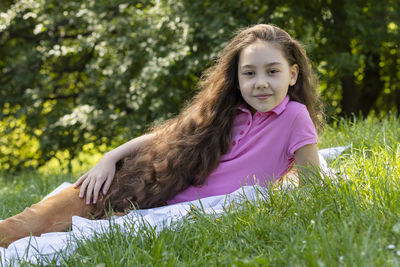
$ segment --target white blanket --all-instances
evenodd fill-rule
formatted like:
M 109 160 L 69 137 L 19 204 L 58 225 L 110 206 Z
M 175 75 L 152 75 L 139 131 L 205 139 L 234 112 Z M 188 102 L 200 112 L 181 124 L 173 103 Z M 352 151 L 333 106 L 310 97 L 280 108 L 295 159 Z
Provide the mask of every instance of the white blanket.
M 245 186 L 230 194 L 205 198 L 199 200 L 145 210 L 136 210 L 129 213 L 128 215 L 120 217 L 114 217 L 109 220 L 91 220 L 76 216 L 72 217 L 72 223 L 73 227 L 71 232 L 58 232 L 43 234 L 39 237 L 28 237 L 15 241 L 6 249 L 1 249 L 2 264 L 7 267 L 11 260 L 21 258 L 31 263 L 38 263 L 49 260 L 59 262 L 57 252 L 62 252 L 68 256 L 77 248 L 77 240 L 88 239 L 97 234 L 105 233 L 110 231 L 110 223 L 118 225 L 120 230 L 125 231 L 132 229 L 138 230 L 142 224 L 146 224 L 157 231 L 161 230 L 165 227 L 172 227 L 186 216 L 191 209 L 192 204 L 197 209 L 204 209 L 204 213 L 210 215 L 223 213 L 227 203 L 238 202 L 243 202 L 244 199 L 251 201 L 259 197 L 268 196 L 264 188 L 257 186 Z M 69 183 L 65 183 L 56 189 L 61 190 L 69 186 Z M 135 225 L 134 229 L 131 225 Z
M 196 208 L 202 209 L 206 215 L 217 215 L 224 212 L 226 206 L 233 202 L 240 203 L 245 200 L 252 201 L 261 198 L 267 200 L 268 196 L 266 189 L 258 186 L 245 186 L 230 194 L 210 197 L 199 200 L 171 205 L 158 208 L 132 211 L 128 215 L 120 217 L 113 217 L 109 220 L 91 220 L 76 216 L 72 217 L 72 231 L 68 232 L 57 232 L 44 234 L 39 237 L 28 237 L 15 241 L 6 249 L 0 247 L 0 254 L 2 266 L 17 265 L 11 262 L 20 259 L 34 264 L 43 263 L 50 261 L 60 263 L 60 252 L 67 256 L 72 254 L 77 247 L 78 240 L 82 240 L 89 239 L 96 235 L 110 231 L 110 224 L 117 224 L 123 232 L 133 229 L 137 232 L 144 223 L 160 232 L 165 227 L 173 227 L 187 216 L 190 210 L 192 205 Z M 338 147 L 319 151 L 322 169 L 327 169 L 325 159 L 331 159 L 349 147 Z M 70 183 L 63 183 L 46 197 L 55 194 L 70 185 Z

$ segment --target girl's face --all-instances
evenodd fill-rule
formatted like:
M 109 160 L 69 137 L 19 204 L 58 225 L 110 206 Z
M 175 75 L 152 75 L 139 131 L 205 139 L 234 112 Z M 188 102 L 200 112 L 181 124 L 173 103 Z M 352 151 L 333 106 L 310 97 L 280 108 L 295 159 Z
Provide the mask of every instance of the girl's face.
M 239 55 L 238 76 L 239 87 L 243 98 L 252 109 L 253 113 L 256 111 L 262 112 L 266 112 L 270 111 L 282 102 L 288 91 L 288 88 L 296 83 L 299 69 L 297 64 L 290 65 L 284 56 L 282 51 L 274 43 L 258 40 L 244 48 Z

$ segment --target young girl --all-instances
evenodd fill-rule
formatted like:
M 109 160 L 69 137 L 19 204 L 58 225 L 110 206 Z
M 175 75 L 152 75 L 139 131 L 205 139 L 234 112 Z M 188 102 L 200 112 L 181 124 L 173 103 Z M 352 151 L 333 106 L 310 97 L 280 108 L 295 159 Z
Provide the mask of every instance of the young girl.
M 240 31 L 222 52 L 216 64 L 205 73 L 199 84 L 199 92 L 176 117 L 155 128 L 147 134 L 134 139 L 107 153 L 97 165 L 77 180 L 74 185 L 58 194 L 34 205 L 17 215 L 0 222 L 0 245 L 7 247 L 12 242 L 29 234 L 38 235 L 47 232 L 67 230 L 73 216 L 103 218 L 111 207 L 114 212 L 127 212 L 133 205 L 137 208 L 147 208 L 193 200 L 214 195 L 229 194 L 245 184 L 259 184 L 268 186 L 284 176 L 295 163 L 298 171 L 319 165 L 316 128 L 321 124 L 320 102 L 316 90 L 317 83 L 304 49 L 287 33 L 276 26 L 261 24 Z

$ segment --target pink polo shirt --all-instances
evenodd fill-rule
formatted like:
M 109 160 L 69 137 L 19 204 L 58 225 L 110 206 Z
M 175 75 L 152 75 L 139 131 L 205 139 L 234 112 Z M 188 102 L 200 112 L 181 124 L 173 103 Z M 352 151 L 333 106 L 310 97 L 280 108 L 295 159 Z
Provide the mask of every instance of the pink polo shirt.
M 200 186 L 191 186 L 177 195 L 172 199 L 168 201 L 168 204 L 183 202 L 216 195 L 221 195 L 230 193 L 245 185 L 259 184 L 264 186 L 276 180 L 287 172 L 294 159 L 294 152 L 303 146 L 309 144 L 317 143 L 317 134 L 315 128 L 305 105 L 292 101 L 286 96 L 282 102 L 271 111 L 263 113 L 257 111 L 253 116 L 248 109 L 242 107 L 238 107 L 238 114 L 234 121 L 233 132 L 231 146 L 228 152 L 222 156 L 219 165 L 209 176 L 204 184 Z

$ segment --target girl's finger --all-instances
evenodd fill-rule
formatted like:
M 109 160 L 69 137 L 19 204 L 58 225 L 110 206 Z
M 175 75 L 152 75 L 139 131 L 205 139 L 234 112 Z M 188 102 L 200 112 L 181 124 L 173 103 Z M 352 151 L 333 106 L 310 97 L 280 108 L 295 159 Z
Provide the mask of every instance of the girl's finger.
M 109 175 L 107 178 L 107 179 L 103 187 L 103 195 L 107 195 L 105 194 L 107 193 L 109 188 L 110 188 L 113 178 L 114 175 Z
M 87 189 L 86 196 L 86 204 L 90 204 L 93 190 L 93 182 L 92 180 L 90 184 L 89 182 L 89 185 Z
M 110 187 L 111 183 L 113 179 L 114 178 L 110 175 L 111 176 L 108 176 L 106 181 L 103 187 L 103 195 L 107 194 L 107 192 Z
M 93 204 L 96 204 L 98 197 L 99 192 L 102 185 L 102 183 L 101 182 L 97 182 L 94 188 L 93 197 Z
M 86 179 L 87 175 L 87 173 L 83 175 L 74 183 L 73 187 L 74 185 L 74 188 L 76 188 Z
M 82 184 L 81 188 L 80 189 L 79 197 L 82 198 L 84 197 L 87 186 L 90 180 L 91 179 L 86 179 Z

